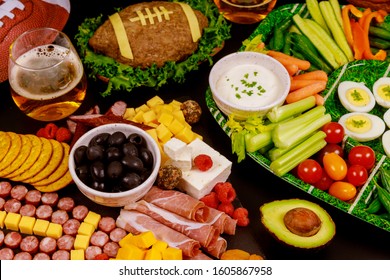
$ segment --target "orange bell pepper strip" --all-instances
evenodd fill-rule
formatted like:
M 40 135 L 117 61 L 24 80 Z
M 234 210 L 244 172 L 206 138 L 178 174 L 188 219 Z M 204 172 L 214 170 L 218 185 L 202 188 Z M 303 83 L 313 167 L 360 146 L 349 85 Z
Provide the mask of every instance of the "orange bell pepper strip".
M 353 37 L 352 30 L 350 22 L 350 18 L 349 13 L 351 12 L 355 17 L 360 18 L 363 16 L 363 13 L 353 5 L 351 4 L 347 4 L 349 5 L 345 5 L 342 9 L 342 15 L 343 29 L 348 43 L 351 48 L 353 47 Z
M 378 53 L 374 55 L 371 51 L 370 47 L 369 36 L 369 28 L 372 20 L 375 18 L 377 22 L 383 22 L 384 18 L 383 14 L 377 11 L 375 11 L 363 16 L 364 18 L 363 24 L 362 27 L 364 31 L 363 43 L 364 45 L 364 53 L 363 57 L 366 59 L 370 59 L 383 60 L 386 58 L 387 54 L 384 50 L 378 51 Z
M 364 52 L 365 48 L 363 37 L 364 37 L 364 31 L 361 25 L 356 20 L 352 19 L 351 18 L 350 22 L 353 38 L 353 43 L 352 47 L 354 54 L 354 58 L 357 60 L 363 59 Z

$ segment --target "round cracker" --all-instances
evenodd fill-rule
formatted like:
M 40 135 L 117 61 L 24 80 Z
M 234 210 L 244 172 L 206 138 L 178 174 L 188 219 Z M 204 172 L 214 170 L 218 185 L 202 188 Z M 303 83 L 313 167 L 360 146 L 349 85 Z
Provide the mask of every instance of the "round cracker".
M 22 147 L 22 140 L 20 135 L 16 133 L 12 132 L 5 132 L 10 136 L 11 140 L 11 145 L 8 150 L 8 151 L 0 163 L 0 170 L 2 170 L 9 166 L 18 156 Z
M 62 161 L 56 170 L 46 178 L 33 184 L 34 187 L 38 187 L 50 185 L 52 183 L 60 179 L 68 170 L 68 163 L 70 146 L 69 145 L 65 143 L 61 143 L 63 147 L 64 151 L 64 155 Z
M 53 152 L 49 161 L 47 164 L 39 173 L 23 182 L 31 184 L 40 181 L 46 178 L 55 171 L 61 162 L 62 162 L 64 154 L 64 149 L 62 144 L 58 141 L 53 139 L 48 139 L 50 140 L 53 147 Z
M 31 168 L 27 170 L 23 173 L 19 175 L 12 178 L 13 179 L 11 180 L 24 182 L 25 180 L 30 178 L 36 175 L 37 174 L 46 166 L 50 159 L 53 151 L 53 147 L 50 141 L 44 137 L 40 137 L 40 139 L 42 143 L 42 149 L 37 160 L 35 162 L 31 167 Z
M 31 134 L 24 135 L 29 138 L 31 142 L 32 146 L 31 151 L 28 157 L 20 167 L 11 173 L 7 174 L 7 178 L 11 178 L 19 175 L 23 173 L 27 170 L 31 168 L 31 166 L 35 163 L 39 156 L 41 152 L 42 148 L 42 143 L 39 137 L 36 136 Z
M 73 180 L 69 171 L 68 169 L 67 172 L 61 177 L 56 181 L 55 181 L 52 183 L 45 186 L 34 186 L 36 189 L 42 192 L 52 192 L 57 191 L 67 186 L 71 183 L 73 182 Z
M 9 149 L 11 145 L 11 138 L 6 132 L 2 131 L 0 131 L 0 163 L 2 160 L 8 152 Z
M 0 177 L 5 177 L 20 167 L 26 160 L 31 152 L 32 144 L 28 136 L 21 135 L 20 134 L 22 142 L 22 146 L 18 156 L 17 157 L 9 166 L 4 169 L 0 171 Z

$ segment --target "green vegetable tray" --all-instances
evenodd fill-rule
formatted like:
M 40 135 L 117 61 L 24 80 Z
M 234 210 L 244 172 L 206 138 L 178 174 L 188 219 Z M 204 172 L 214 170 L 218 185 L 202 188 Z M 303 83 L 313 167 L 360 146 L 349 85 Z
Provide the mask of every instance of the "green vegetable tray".
M 370 173 L 368 180 L 359 190 L 357 195 L 353 201 L 344 202 L 313 186 L 302 181 L 290 173 L 285 174 L 281 179 L 319 199 L 353 216 L 382 229 L 390 232 L 390 221 L 381 218 L 377 215 L 369 213 L 365 210 L 376 195 L 376 188 L 373 180 L 380 182 L 379 172 L 380 166 L 389 171 L 390 167 L 390 158 L 386 156 L 382 146 L 380 140 L 376 140 L 363 143 L 372 147 L 376 153 L 376 165 Z M 377 78 L 385 76 L 390 76 L 390 65 L 386 62 L 366 60 L 357 60 L 341 67 L 330 74 L 327 86 L 323 94 L 327 111 L 331 114 L 333 121 L 337 121 L 341 115 L 347 112 L 341 104 L 337 95 L 337 87 L 340 82 L 347 80 L 363 82 L 370 88 Z M 305 4 L 287 4 L 273 11 L 261 22 L 257 28 L 248 39 L 250 40 L 262 33 L 264 42 L 273 29 L 273 26 L 281 21 L 292 13 L 298 13 L 309 16 Z M 208 88 L 205 94 L 206 103 L 213 117 L 226 134 L 230 137 L 231 132 L 229 127 L 226 125 L 228 118 L 218 108 L 212 96 L 210 88 Z M 271 172 L 270 165 L 270 160 L 259 152 L 248 153 L 246 154 L 261 166 Z M 361 144 L 352 138 L 346 137 L 343 143 L 345 151 L 348 152 L 352 147 Z M 381 117 L 383 116 L 385 109 L 377 105 L 371 112 Z M 240 50 L 244 50 L 244 45 Z

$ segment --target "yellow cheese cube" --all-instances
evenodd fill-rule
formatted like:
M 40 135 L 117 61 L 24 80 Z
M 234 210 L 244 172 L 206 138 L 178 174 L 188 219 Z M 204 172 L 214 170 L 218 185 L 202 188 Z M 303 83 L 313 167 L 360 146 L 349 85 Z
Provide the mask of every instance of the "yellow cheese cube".
M 164 103 L 163 99 L 156 95 L 157 96 L 155 96 L 147 101 L 146 104 L 151 108 L 155 107 L 157 105 L 165 104 Z
M 181 104 L 181 102 L 176 100 L 172 100 L 169 104 L 172 106 L 173 110 L 173 111 L 178 110 L 180 110 L 182 102 Z
M 174 109 L 174 107 L 170 104 L 163 104 L 161 109 L 166 112 L 172 112 Z
M 95 230 L 95 229 L 94 225 L 91 224 L 86 222 L 82 222 L 80 225 L 80 226 L 77 233 L 81 235 L 91 236 Z
M 132 233 L 128 233 L 127 235 L 122 238 L 119 242 L 120 247 L 124 247 L 127 243 L 130 243 L 131 238 L 132 240 L 133 235 Z
M 136 108 L 135 107 L 135 112 L 138 113 L 140 111 L 145 112 L 150 110 L 149 106 L 145 104 L 142 104 L 142 105 Z
M 156 129 L 154 128 L 146 130 L 147 133 L 157 142 L 158 142 L 158 138 Z
M 70 260 L 84 260 L 85 258 L 85 251 L 82 249 L 74 249 L 76 250 L 71 250 L 70 253 Z
M 144 112 L 143 117 L 143 122 L 146 123 L 150 123 L 156 120 L 157 118 L 157 117 L 156 113 L 152 110 L 147 110 L 149 111 Z
M 168 126 L 168 129 L 175 135 L 177 134 L 183 130 L 185 126 L 184 125 L 182 122 L 175 118 Z
M 4 223 L 7 229 L 17 231 L 19 230 L 19 223 L 21 219 L 21 215 L 17 213 L 10 213 L 12 212 L 8 213 L 6 217 L 5 218 Z
M 194 137 L 194 134 L 192 130 L 187 127 L 183 127 L 185 128 L 177 134 L 176 133 L 175 137 L 184 142 L 188 144 L 193 141 Z
M 153 122 L 145 123 L 145 124 L 153 128 L 156 128 L 158 125 L 158 123 L 151 121 Z
M 142 123 L 143 121 L 143 116 L 144 112 L 140 110 L 137 112 L 136 113 L 132 119 L 132 121 L 134 121 L 138 123 Z
M 152 249 L 153 248 L 157 250 L 162 251 L 166 249 L 167 247 L 168 249 L 168 244 L 166 242 L 159 240 L 158 240 L 152 245 Z
M 50 222 L 46 220 L 38 219 L 36 219 L 36 221 L 34 225 L 33 230 L 34 235 L 42 236 L 46 236 L 46 232 Z
M 169 139 L 170 140 L 173 135 L 170 131 L 165 125 L 161 123 L 156 129 L 157 134 L 158 138 L 162 143 L 166 143 Z
M 197 138 L 201 140 L 203 140 L 203 136 L 197 133 L 193 132 L 194 138 L 193 140 L 197 139 Z
M 62 224 L 50 223 L 46 232 L 46 236 L 51 237 L 57 239 L 62 236 L 63 232 Z
M 180 121 L 184 123 L 185 123 L 185 118 L 183 113 L 182 110 L 176 110 L 172 112 L 172 113 L 174 117 L 175 118 Z
M 74 244 L 74 248 L 77 249 L 79 249 L 86 250 L 89 245 L 90 238 L 91 237 L 87 235 L 77 234 L 75 238 Z
M 173 120 L 174 118 L 170 111 L 168 112 L 164 110 L 162 111 L 161 111 L 157 118 L 157 120 L 160 124 L 164 124 L 165 126 L 169 126 L 169 125 Z
M 144 232 L 143 232 L 137 235 L 133 235 L 133 236 L 129 238 L 129 244 L 135 245 L 136 246 L 142 249 L 146 249 L 149 248 L 157 241 L 153 233 L 154 232 L 148 231 Z
M 5 225 L 4 222 L 7 215 L 7 212 L 5 211 L 0 211 L 0 228 L 4 228 Z
M 162 256 L 163 260 L 182 260 L 182 251 L 180 249 L 171 247 L 169 247 L 162 251 Z
M 161 251 L 157 249 L 152 246 L 152 248 L 146 251 L 144 259 L 147 260 L 162 260 L 162 255 Z
M 84 219 L 84 223 L 85 222 L 93 225 L 96 230 L 99 222 L 101 218 L 101 215 L 96 213 L 92 211 L 89 211 L 87 215 Z
M 136 113 L 134 108 L 126 108 L 125 112 L 123 116 L 124 119 L 130 120 L 134 117 Z
M 27 216 L 22 216 L 20 221 L 19 224 L 19 230 L 21 233 L 28 234 L 32 235 L 33 233 L 33 228 L 35 224 L 36 220 L 36 218 Z
M 116 257 L 116 259 L 123 260 L 142 260 L 144 259 L 145 251 L 132 244 L 127 243 L 125 247 L 120 247 L 118 250 Z

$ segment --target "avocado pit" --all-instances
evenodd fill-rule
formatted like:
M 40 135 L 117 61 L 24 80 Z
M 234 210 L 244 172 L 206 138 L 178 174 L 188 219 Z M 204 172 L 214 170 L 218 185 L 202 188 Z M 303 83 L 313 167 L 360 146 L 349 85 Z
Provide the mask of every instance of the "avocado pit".
M 319 231 L 321 227 L 321 221 L 317 214 L 313 211 L 307 208 L 301 207 L 297 207 L 288 211 L 284 216 L 283 220 L 286 227 L 293 233 L 300 236 L 307 237 L 315 235 Z

